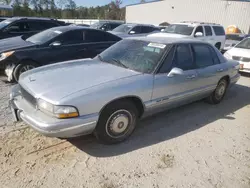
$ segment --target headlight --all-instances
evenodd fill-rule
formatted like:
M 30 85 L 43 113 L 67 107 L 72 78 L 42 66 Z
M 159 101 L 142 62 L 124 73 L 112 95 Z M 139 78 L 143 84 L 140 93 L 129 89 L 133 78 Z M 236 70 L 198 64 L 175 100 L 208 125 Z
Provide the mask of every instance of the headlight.
M 0 56 L 0 61 L 1 61 L 12 55 L 15 51 L 10 51 L 8 52 L 2 53 Z
M 58 118 L 61 119 L 76 117 L 80 116 L 79 115 L 78 111 L 75 107 L 71 106 L 64 106 L 54 105 L 42 99 L 38 99 L 37 103 L 38 109 L 42 111 Z
M 224 55 L 224 57 L 228 59 L 232 59 L 232 56 L 227 52 L 225 52 Z

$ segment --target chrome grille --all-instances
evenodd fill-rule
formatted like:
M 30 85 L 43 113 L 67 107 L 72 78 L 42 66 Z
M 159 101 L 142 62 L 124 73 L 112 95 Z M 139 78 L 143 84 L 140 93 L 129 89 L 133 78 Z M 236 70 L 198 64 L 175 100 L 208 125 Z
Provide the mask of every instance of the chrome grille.
M 234 61 L 235 60 L 245 62 L 250 62 L 250 58 L 243 57 L 239 56 L 234 56 L 232 57 Z
M 34 97 L 22 87 L 20 85 L 20 89 L 22 97 L 31 104 L 31 105 L 36 106 L 36 98 Z

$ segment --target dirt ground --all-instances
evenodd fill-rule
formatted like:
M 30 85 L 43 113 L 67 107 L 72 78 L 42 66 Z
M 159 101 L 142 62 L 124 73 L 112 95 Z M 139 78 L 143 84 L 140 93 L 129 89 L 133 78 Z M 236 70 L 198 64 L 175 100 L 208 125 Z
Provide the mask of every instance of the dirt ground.
M 15 188 L 31 187 L 54 188 L 60 187 L 67 188 L 73 188 L 77 187 L 88 188 L 177 188 L 250 188 L 250 77 L 242 76 L 238 84 L 229 90 L 223 102 L 215 106 L 207 104 L 201 101 L 167 112 L 162 113 L 142 121 L 129 140 L 121 144 L 109 146 L 98 144 L 94 137 L 89 136 L 68 140 L 63 140 L 45 137 L 35 132 L 23 123 L 13 124 L 10 112 L 8 108 L 8 96 L 11 85 L 3 82 L 4 78 L 0 77 L 0 187 Z

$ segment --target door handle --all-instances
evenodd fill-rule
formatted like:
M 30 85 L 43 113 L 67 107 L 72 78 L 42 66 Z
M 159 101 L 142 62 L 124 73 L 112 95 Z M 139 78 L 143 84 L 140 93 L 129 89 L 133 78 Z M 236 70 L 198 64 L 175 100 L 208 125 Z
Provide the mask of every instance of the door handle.
M 222 69 L 217 69 L 217 72 L 223 72 L 225 70 L 221 68 Z
M 194 75 L 190 75 L 185 78 L 189 79 L 193 79 L 196 78 L 196 75 L 192 74 Z

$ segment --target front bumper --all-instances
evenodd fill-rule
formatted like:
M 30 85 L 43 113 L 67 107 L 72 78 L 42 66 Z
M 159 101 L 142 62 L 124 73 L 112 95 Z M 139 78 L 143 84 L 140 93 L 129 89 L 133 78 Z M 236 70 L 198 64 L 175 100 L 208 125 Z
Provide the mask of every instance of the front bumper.
M 38 110 L 32 105 L 23 98 L 18 90 L 18 86 L 14 86 L 10 95 L 10 105 L 15 121 L 24 121 L 34 129 L 40 133 L 47 136 L 54 137 L 68 138 L 73 137 L 78 137 L 76 136 L 91 134 L 95 128 L 99 117 L 98 114 L 94 114 L 67 119 L 59 119 L 50 116 Z

